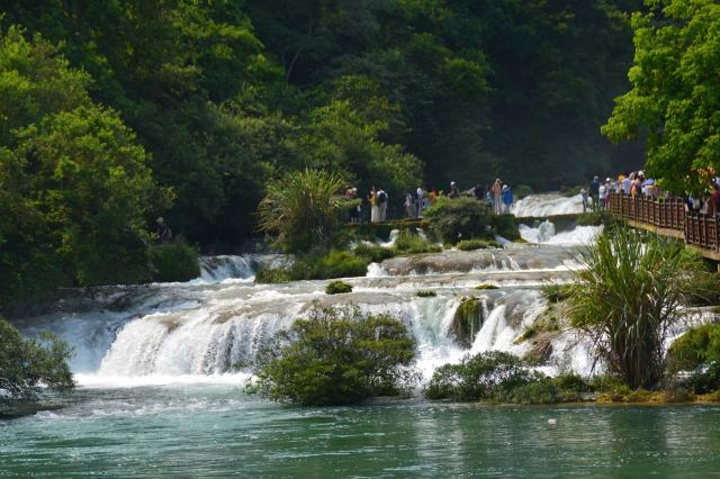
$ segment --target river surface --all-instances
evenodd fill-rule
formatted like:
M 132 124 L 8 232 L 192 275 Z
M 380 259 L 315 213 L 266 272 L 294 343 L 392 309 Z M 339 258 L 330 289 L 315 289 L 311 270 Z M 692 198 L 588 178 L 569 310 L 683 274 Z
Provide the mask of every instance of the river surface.
M 67 341 L 76 351 L 71 363 L 79 389 L 71 398 L 56 398 L 64 407 L 16 419 L 0 421 L 0 477 L 389 477 L 720 477 L 720 409 L 709 406 L 663 407 L 492 407 L 423 401 L 421 388 L 438 366 L 481 351 L 500 350 L 523 355 L 532 345 L 515 341 L 546 307 L 540 286 L 571 280 L 579 248 L 592 241 L 599 229 L 588 227 L 558 231 L 555 225 L 542 219 L 520 231 L 529 244 L 475 252 L 448 251 L 409 258 L 395 258 L 369 267 L 367 277 L 346 279 L 355 289 L 348 295 L 326 296 L 323 291 L 327 281 L 307 281 L 278 285 L 254 285 L 253 276 L 258 267 L 279 267 L 291 260 L 280 256 L 215 257 L 202 259 L 202 277 L 188 283 L 102 288 L 61 300 L 43 315 L 12 320 L 25 333 L 31 335 L 48 329 Z M 306 314 L 316 301 L 328 306 L 353 303 L 366 312 L 389 312 L 405 322 L 417 342 L 417 367 L 422 377 L 415 398 L 403 401 L 382 401 L 350 408 L 299 408 L 274 404 L 245 393 L 244 385 L 251 371 L 236 371 L 232 365 L 250 363 L 259 349 L 272 335 Z M 552 339 L 544 371 L 572 370 L 585 375 L 594 371 L 588 342 L 568 331 Z M 475 296 L 482 302 L 482 317 L 467 346 L 460 346 L 452 332 L 453 316 L 463 297 Z M 577 199 L 542 194 L 515 206 L 514 214 L 529 218 L 577 211 Z M 418 290 L 435 292 L 434 298 L 417 297 Z
M 244 394 L 236 385 L 177 385 L 124 388 L 81 388 L 68 408 L 0 423 L 0 477 L 192 477 L 307 478 L 458 477 L 597 478 L 620 477 L 704 478 L 720 476 L 720 408 L 700 406 L 666 407 L 483 407 L 412 400 L 341 408 L 300 408 L 275 405 Z M 555 427 L 547 423 L 550 418 L 557 420 Z

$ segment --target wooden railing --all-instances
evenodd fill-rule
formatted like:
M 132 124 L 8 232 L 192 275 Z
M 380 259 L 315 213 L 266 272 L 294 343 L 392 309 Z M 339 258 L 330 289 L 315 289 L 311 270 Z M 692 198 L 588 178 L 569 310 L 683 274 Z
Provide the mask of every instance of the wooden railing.
M 629 195 L 618 193 L 610 193 L 609 210 L 615 216 L 635 222 L 642 226 L 660 228 L 681 234 L 687 244 L 699 247 L 705 251 L 717 256 L 720 251 L 719 242 L 718 221 L 715 217 L 699 213 L 687 212 L 683 199 L 676 199 L 658 200 L 642 198 L 633 198 Z

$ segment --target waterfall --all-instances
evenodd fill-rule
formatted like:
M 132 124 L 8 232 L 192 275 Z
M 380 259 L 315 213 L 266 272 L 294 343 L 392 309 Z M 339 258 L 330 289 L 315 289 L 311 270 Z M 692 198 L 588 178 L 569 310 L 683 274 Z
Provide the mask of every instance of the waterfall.
M 580 195 L 569 197 L 564 197 L 558 194 L 540 194 L 538 195 L 530 195 L 514 203 L 511 208 L 511 213 L 517 217 L 535 217 L 533 218 L 583 213 L 582 199 Z
M 88 299 L 82 309 L 74 309 L 63 302 L 50 314 L 14 322 L 27 335 L 48 329 L 67 341 L 77 352 L 70 365 L 86 385 L 106 381 L 120 385 L 169 381 L 173 378 L 196 378 L 230 374 L 245 377 L 251 371 L 248 367 L 274 334 L 291 326 L 296 319 L 307 314 L 316 300 L 325 306 L 337 306 L 353 303 L 368 313 L 389 313 L 405 322 L 416 340 L 417 364 L 424 381 L 429 380 L 434 370 L 443 364 L 457 362 L 467 355 L 492 350 L 500 350 L 522 355 L 532 346 L 526 343 L 515 344 L 517 339 L 546 307 L 539 289 L 543 284 L 571 280 L 572 257 L 576 250 L 566 245 L 591 241 L 597 230 L 577 229 L 573 232 L 556 234 L 552 222 L 546 221 L 534 229 L 524 227 L 523 236 L 544 245 L 515 245 L 511 248 L 471 251 L 446 251 L 442 253 L 393 258 L 370 266 L 366 277 L 345 279 L 355 288 L 351 294 L 331 296 L 323 294 L 327 281 L 303 281 L 277 285 L 255 285 L 252 280 L 259 267 L 287 267 L 293 259 L 279 255 L 218 256 L 201 258 L 202 277 L 186 283 L 156 284 L 147 286 L 107 288 Z M 483 306 L 483 322 L 468 348 L 461 347 L 453 336 L 455 312 L 462 298 L 477 296 Z M 590 369 L 589 348 L 573 338 L 560 336 L 553 345 L 549 367 L 557 371 L 569 368 L 583 372 Z M 415 295 L 418 290 L 432 290 L 437 296 L 420 298 Z M 529 198 L 541 210 L 542 202 Z

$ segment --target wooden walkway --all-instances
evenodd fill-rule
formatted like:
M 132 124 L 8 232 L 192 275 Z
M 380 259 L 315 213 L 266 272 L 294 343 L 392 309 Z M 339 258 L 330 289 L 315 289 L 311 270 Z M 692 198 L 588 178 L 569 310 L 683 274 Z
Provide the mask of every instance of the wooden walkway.
M 609 210 L 613 215 L 626 221 L 633 227 L 644 229 L 665 236 L 669 236 L 683 240 L 686 244 L 700 249 L 704 257 L 720 262 L 720 244 L 718 230 L 718 219 L 704 214 L 688 212 L 682 199 L 660 200 L 637 198 L 619 193 L 612 193 L 610 199 Z

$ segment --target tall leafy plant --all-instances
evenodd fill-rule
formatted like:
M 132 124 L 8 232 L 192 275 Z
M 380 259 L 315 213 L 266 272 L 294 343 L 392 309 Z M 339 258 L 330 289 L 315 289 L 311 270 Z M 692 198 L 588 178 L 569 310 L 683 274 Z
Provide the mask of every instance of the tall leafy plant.
M 589 335 L 594 343 L 597 358 L 605 362 L 611 372 L 618 374 L 632 387 L 652 386 L 661 379 L 664 371 L 665 345 L 669 328 L 680 319 L 676 308 L 683 303 L 688 292 L 687 277 L 701 270 L 701 260 L 687 252 L 681 243 L 656 236 L 647 236 L 629 229 L 615 228 L 611 234 L 600 235 L 596 244 L 582 253 L 581 259 L 585 267 L 576 272 L 577 282 L 572 286 L 570 294 L 572 324 Z
M 286 250 L 292 252 L 306 251 L 315 245 L 327 245 L 331 240 L 341 220 L 340 215 L 343 210 L 343 198 L 340 194 L 344 183 L 343 179 L 334 173 L 319 170 L 305 169 L 305 170 L 289 172 L 279 179 L 268 184 L 266 193 L 258 208 L 259 220 L 258 228 L 262 231 L 278 235 L 278 244 Z

